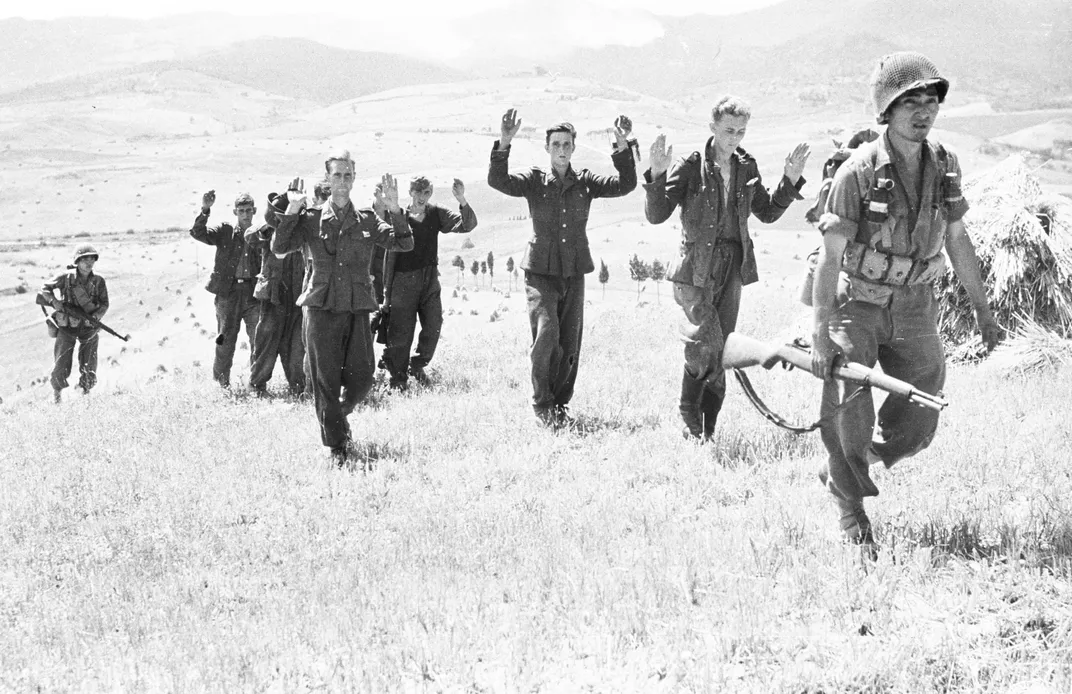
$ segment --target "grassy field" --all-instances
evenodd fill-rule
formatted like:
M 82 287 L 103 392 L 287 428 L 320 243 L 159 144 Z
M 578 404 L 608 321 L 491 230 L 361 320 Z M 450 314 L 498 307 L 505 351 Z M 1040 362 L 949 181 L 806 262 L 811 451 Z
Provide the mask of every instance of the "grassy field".
M 400 395 L 380 391 L 349 420 L 374 472 L 350 474 L 328 468 L 309 404 L 224 394 L 209 385 L 206 369 L 174 371 L 53 406 L 30 400 L 0 414 L 0 689 L 7 691 L 732 692 L 1063 692 L 1072 690 L 1072 426 L 1067 417 L 1072 376 L 1067 372 L 1008 377 L 985 367 L 954 367 L 946 393 L 952 403 L 931 449 L 875 477 L 884 494 L 869 505 L 882 551 L 876 564 L 865 563 L 839 537 L 830 502 L 815 477 L 823 458 L 818 438 L 786 436 L 752 412 L 733 383 L 716 444 L 702 447 L 681 440 L 675 413 L 680 356 L 670 304 L 602 304 L 592 288 L 577 397 L 578 430 L 555 433 L 535 426 L 528 406 L 527 333 L 518 310 L 464 338 L 449 317 L 432 387 Z M 819 384 L 805 374 L 757 373 L 757 387 L 774 407 L 802 420 L 815 415 Z M 749 294 L 742 330 L 766 338 L 796 310 Z

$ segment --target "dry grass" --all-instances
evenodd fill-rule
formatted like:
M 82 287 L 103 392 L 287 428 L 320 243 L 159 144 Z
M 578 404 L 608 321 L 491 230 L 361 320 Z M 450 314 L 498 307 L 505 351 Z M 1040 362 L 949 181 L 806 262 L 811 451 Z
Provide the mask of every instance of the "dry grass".
M 964 193 L 973 205 L 965 220 L 968 232 L 976 249 L 989 302 L 998 322 L 1009 332 L 1016 332 L 1026 319 L 1041 328 L 1067 337 L 1072 321 L 1072 230 L 1069 226 L 1072 211 L 1067 203 L 1045 195 L 1036 177 L 1032 175 L 1022 157 L 1015 156 L 964 185 Z M 974 314 L 966 292 L 950 269 L 938 284 L 941 295 L 940 324 L 943 335 L 958 356 L 972 356 L 976 351 Z M 1038 217 L 1041 212 L 1052 219 L 1049 231 L 1045 230 Z
M 223 396 L 199 377 L 179 375 L 54 407 L 27 404 L 9 413 L 0 448 L 0 519 L 0 688 L 14 690 L 565 692 L 777 691 L 782 692 L 1002 692 L 1031 679 L 1063 692 L 1072 687 L 1072 565 L 1072 486 L 1069 473 L 1068 372 L 994 379 L 976 366 L 954 370 L 947 392 L 953 402 L 933 448 L 877 477 L 884 494 L 872 506 L 882 551 L 877 564 L 866 565 L 839 539 L 828 500 L 814 476 L 822 457 L 817 437 L 792 438 L 769 426 L 732 390 L 718 442 L 704 448 L 681 441 L 673 409 L 680 354 L 670 307 L 591 306 L 575 411 L 584 428 L 555 435 L 530 421 L 524 317 L 514 312 L 486 326 L 481 340 L 448 339 L 438 360 L 438 385 L 401 396 L 380 392 L 350 420 L 376 470 L 366 475 L 328 470 L 307 404 Z M 814 414 L 819 385 L 803 373 L 756 375 L 767 400 L 800 420 Z M 786 323 L 785 316 L 749 313 L 743 329 L 767 338 L 760 326 Z

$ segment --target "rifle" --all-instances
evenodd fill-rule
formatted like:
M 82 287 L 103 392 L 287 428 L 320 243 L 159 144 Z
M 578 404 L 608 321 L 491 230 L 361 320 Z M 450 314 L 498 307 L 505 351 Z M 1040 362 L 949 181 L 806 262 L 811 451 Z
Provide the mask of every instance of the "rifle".
M 758 365 L 770 369 L 779 362 L 811 372 L 811 351 L 795 344 L 781 346 L 771 345 L 737 333 L 731 333 L 727 338 L 723 353 L 723 367 L 737 369 Z M 858 363 L 840 359 L 835 365 L 833 372 L 835 378 L 866 387 L 875 387 L 894 395 L 903 397 L 920 406 L 939 411 L 948 405 L 947 401 L 937 396 L 921 391 L 910 384 Z
M 129 341 L 130 335 L 123 336 L 88 313 L 78 306 L 67 302 L 63 302 L 57 312 L 62 312 L 90 323 L 99 329 L 103 330 L 124 341 Z
M 742 369 L 758 365 L 768 370 L 778 363 L 811 373 L 812 360 L 810 350 L 798 344 L 772 345 L 735 332 L 726 336 L 721 365 L 727 370 L 732 369 L 750 401 L 765 417 L 774 423 L 797 433 L 812 431 L 820 426 L 819 422 L 806 427 L 789 425 L 784 419 L 769 410 L 755 392 Z M 858 363 L 840 359 L 834 364 L 833 377 L 862 387 L 851 398 L 871 387 L 880 389 L 894 396 L 903 397 L 915 404 L 939 412 L 949 404 L 941 397 L 924 392 L 910 384 Z

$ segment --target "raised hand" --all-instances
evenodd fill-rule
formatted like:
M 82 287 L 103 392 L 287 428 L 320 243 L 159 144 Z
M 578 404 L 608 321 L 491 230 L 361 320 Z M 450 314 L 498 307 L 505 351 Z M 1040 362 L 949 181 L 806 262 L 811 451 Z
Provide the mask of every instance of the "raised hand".
M 511 107 L 503 116 L 501 122 L 501 130 L 500 145 L 503 149 L 510 143 L 520 129 L 521 119 L 517 117 L 517 110 Z
M 396 212 L 400 211 L 397 180 L 390 173 L 385 173 L 382 177 L 378 188 L 384 202 L 392 212 Z
M 652 143 L 649 153 L 649 160 L 651 168 L 651 175 L 653 179 L 658 177 L 667 171 L 672 161 L 672 145 L 666 148 L 666 139 L 665 134 L 659 134 Z
M 215 192 L 213 189 L 202 195 L 202 210 L 209 210 L 215 202 Z
M 803 173 L 808 158 L 810 154 L 810 148 L 808 144 L 803 142 L 798 144 L 790 154 L 785 159 L 784 173 L 791 183 L 795 185 Z
M 627 141 L 632 129 L 632 122 L 630 118 L 624 114 L 618 116 L 614 122 L 614 134 L 616 141 L 617 150 L 625 149 L 628 145 Z
M 295 214 L 301 211 L 307 204 L 307 197 L 304 192 L 304 180 L 296 176 L 288 185 L 287 192 L 288 206 L 285 214 Z
M 452 193 L 459 204 L 463 206 L 467 204 L 465 196 L 465 185 L 459 178 L 453 178 Z
M 388 208 L 387 202 L 384 197 L 383 185 L 382 181 L 374 185 L 373 195 L 374 199 L 373 208 L 376 213 L 382 217 L 382 215 Z

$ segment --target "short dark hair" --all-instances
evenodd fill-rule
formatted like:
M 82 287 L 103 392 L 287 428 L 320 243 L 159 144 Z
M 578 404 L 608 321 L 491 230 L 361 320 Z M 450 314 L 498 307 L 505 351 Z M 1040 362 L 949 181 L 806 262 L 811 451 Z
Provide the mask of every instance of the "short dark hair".
M 432 188 L 432 183 L 428 178 L 422 175 L 418 175 L 411 178 L 408 190 L 421 192 Z
M 545 144 L 549 144 L 550 138 L 553 133 L 567 133 L 571 135 L 571 139 L 574 143 L 576 139 L 576 130 L 572 124 L 566 121 L 562 121 L 553 125 L 546 130 L 545 137 Z
M 330 164 L 335 161 L 347 162 L 353 172 L 356 168 L 354 162 L 348 150 L 341 150 L 341 151 L 330 156 L 325 161 L 325 171 L 330 174 Z
M 314 187 L 314 196 L 319 201 L 327 200 L 331 194 L 331 189 L 330 184 L 326 181 L 320 181 Z
M 722 117 L 726 115 L 750 119 L 751 115 L 751 109 L 749 104 L 741 98 L 733 95 L 724 95 L 716 102 L 711 111 L 712 121 L 719 121 Z

